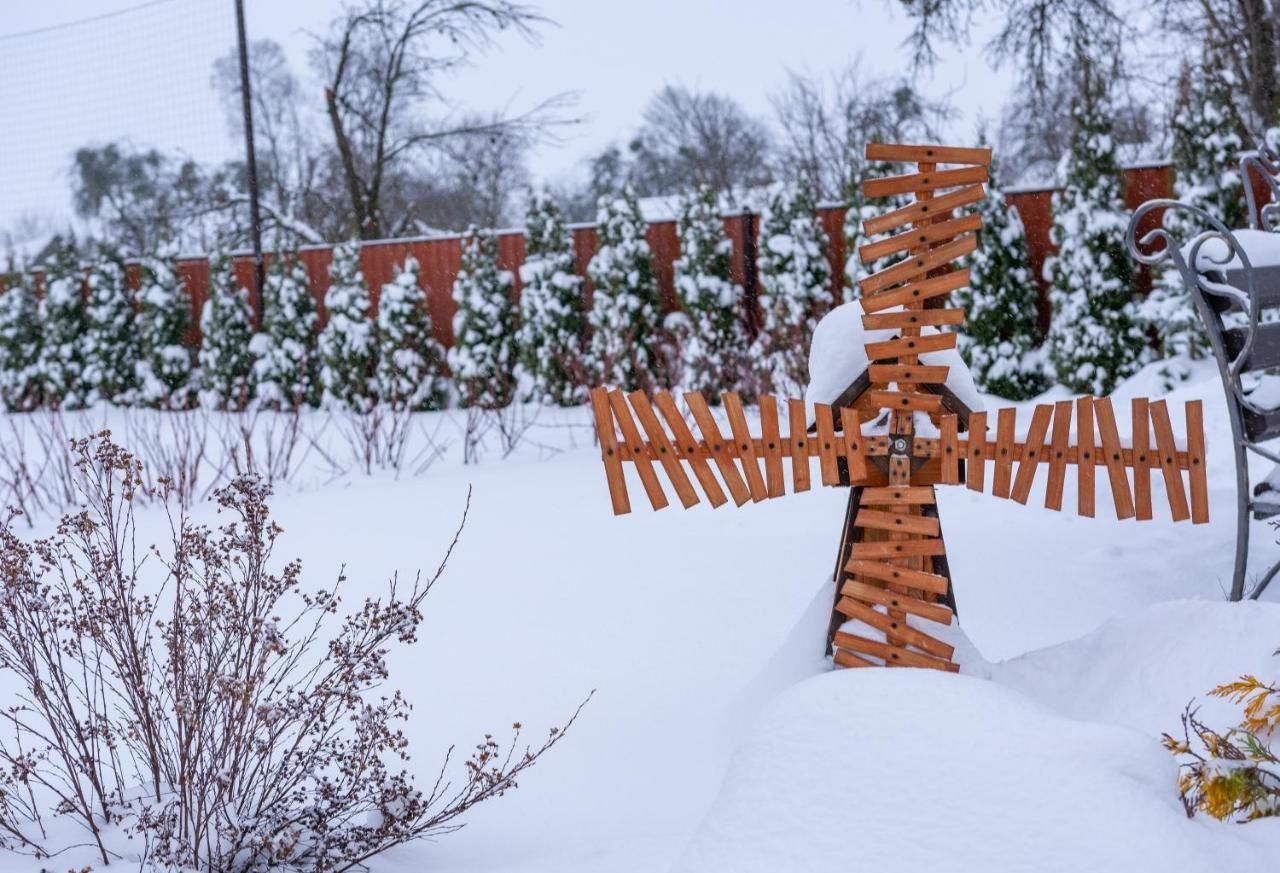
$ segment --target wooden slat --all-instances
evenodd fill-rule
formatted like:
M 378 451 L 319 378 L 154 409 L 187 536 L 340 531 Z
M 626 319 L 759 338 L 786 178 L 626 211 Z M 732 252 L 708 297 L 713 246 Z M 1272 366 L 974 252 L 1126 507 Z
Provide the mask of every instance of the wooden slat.
M 943 604 L 929 602 L 854 580 L 846 580 L 841 587 L 841 594 L 845 597 L 864 602 L 884 606 L 893 610 L 899 610 L 940 624 L 951 625 L 953 614 L 949 607 Z
M 1209 515 L 1203 415 L 1203 402 L 1199 400 L 1187 401 L 1185 408 L 1185 420 L 1188 448 L 1191 521 L 1195 524 L 1208 523 Z
M 644 391 L 638 390 L 626 395 L 663 468 L 671 480 L 679 499 L 684 507 L 688 508 L 698 503 L 699 498 L 680 462 L 677 452 L 664 431 Z
M 862 318 L 863 327 L 868 330 L 881 329 L 901 329 L 910 327 L 959 325 L 965 321 L 966 310 L 962 308 L 949 307 L 923 310 L 910 310 L 864 314 Z M 889 295 L 898 292 L 884 292 Z
M 720 431 L 703 395 L 697 391 L 685 393 L 684 399 L 690 410 L 701 434 L 711 451 L 711 456 L 736 505 L 741 506 L 750 499 L 750 493 L 737 467 L 733 462 L 733 454 L 729 449 L 728 442 Z
M 1132 419 L 1132 458 L 1135 514 L 1136 520 L 1149 520 L 1153 518 L 1153 510 L 1151 496 L 1151 467 L 1148 399 L 1135 397 L 1131 401 Z
M 906 355 L 912 355 L 954 348 L 956 344 L 956 333 L 946 333 L 927 336 L 913 337 L 901 337 L 896 339 L 865 344 L 866 354 L 872 360 L 884 360 L 896 358 Z
M 1077 435 L 1078 514 L 1087 517 L 1093 517 L 1095 513 L 1095 441 L 1093 419 L 1093 399 L 1090 395 L 1076 399 Z
M 847 597 L 842 614 L 851 619 L 859 621 L 886 634 L 886 636 L 899 638 L 905 643 L 937 657 L 949 660 L 954 653 L 954 647 L 942 641 L 928 635 L 911 626 L 903 619 L 892 617 L 872 607 Z
M 917 192 L 933 192 L 945 188 L 954 188 L 988 181 L 988 171 L 986 167 L 976 166 L 944 170 L 937 170 L 871 179 L 863 181 L 863 191 L 866 198 L 878 198 Z
M 834 642 L 840 650 L 849 650 L 882 658 L 889 665 L 933 669 L 949 672 L 958 672 L 959 667 L 951 662 L 921 653 L 837 631 Z
M 940 556 L 945 554 L 945 542 L 940 539 L 915 539 L 911 540 L 868 542 L 854 543 L 851 556 L 856 558 L 869 560 Z
M 767 498 L 768 492 L 761 471 L 760 464 L 739 395 L 735 392 L 723 392 L 722 401 L 729 420 L 738 457 L 745 474 L 753 501 L 760 502 Z
M 789 438 L 792 461 L 792 471 L 793 487 L 795 492 L 807 491 L 810 487 L 809 452 L 809 445 L 807 433 L 807 425 L 804 402 L 795 398 L 788 400 Z
M 893 289 L 863 297 L 861 302 L 865 313 L 877 313 L 894 307 L 921 304 L 933 299 L 945 296 L 970 284 L 971 272 L 969 268 L 954 270 Z
M 936 500 L 934 490 L 931 486 L 902 486 L 868 487 L 863 489 L 860 502 L 864 505 L 933 505 Z
M 865 528 L 936 537 L 940 535 L 940 525 L 937 519 L 903 513 L 864 509 L 859 510 L 855 520 L 855 526 Z
M 863 264 L 869 264 L 881 258 L 887 257 L 920 246 L 947 241 L 963 233 L 975 231 L 981 228 L 982 220 L 980 214 L 972 213 L 957 218 L 936 224 L 926 224 L 887 238 L 859 246 L 858 254 Z
M 1134 508 L 1124 464 L 1118 429 L 1111 400 L 1108 396 L 1095 400 L 1095 412 L 1101 444 L 1102 457 L 1106 465 L 1118 519 L 1127 519 L 1134 517 Z
M 945 384 L 950 368 L 945 366 L 871 364 L 868 369 L 868 375 L 872 383 L 881 384 L 891 383 L 932 384 Z
M 985 147 L 956 147 L 925 144 L 900 144 L 868 142 L 865 149 L 865 156 L 869 161 L 909 162 L 913 163 L 930 162 L 952 164 L 972 164 L 989 166 L 992 159 L 992 149 Z
M 997 435 L 994 463 L 994 470 L 992 494 L 997 497 L 1006 498 L 1010 496 L 1016 420 L 1016 411 L 1013 407 L 998 410 Z
M 782 461 L 782 442 L 780 436 L 777 403 L 777 399 L 771 395 L 761 395 L 758 402 L 761 422 L 761 443 L 765 466 L 767 493 L 771 499 L 785 495 L 785 484 Z
M 985 478 L 986 432 L 987 412 L 977 412 L 970 415 L 969 420 L 967 451 L 968 463 L 966 469 L 966 482 L 968 489 L 983 492 Z
M 1038 404 L 1034 410 L 1011 495 L 1012 499 L 1023 504 L 1027 503 L 1035 474 L 1044 454 L 1045 446 L 1045 438 L 1053 412 L 1053 407 L 1046 404 Z
M 950 583 L 945 576 L 893 565 L 882 561 L 853 558 L 845 564 L 845 572 L 910 588 L 923 590 L 938 596 L 945 596 Z
M 1065 471 L 1067 467 L 1071 421 L 1074 405 L 1070 400 L 1056 402 L 1054 408 L 1052 440 L 1049 452 L 1050 456 L 1048 483 L 1046 489 L 1045 507 L 1055 510 L 1061 510 L 1064 490 Z
M 614 389 L 609 392 L 609 401 L 624 440 L 631 450 L 632 459 L 638 473 L 647 496 L 655 510 L 665 508 L 669 503 L 653 465 L 646 446 L 627 405 L 626 398 L 620 390 Z
M 839 484 L 839 477 L 837 459 L 838 448 L 835 437 L 832 406 L 826 404 L 815 404 L 815 416 L 820 463 L 821 483 L 830 486 Z
M 959 484 L 959 449 L 957 436 L 958 428 L 957 416 L 950 414 L 940 416 L 940 445 L 939 450 L 941 454 L 941 483 L 946 484 Z
M 653 403 L 666 421 L 684 458 L 689 464 L 713 508 L 717 508 L 726 503 L 727 499 L 708 463 L 699 450 L 698 442 L 689 428 L 670 394 L 665 391 L 659 391 L 654 396 Z
M 942 409 L 942 396 L 935 394 L 882 390 L 870 391 L 871 403 L 883 409 L 909 410 L 936 413 Z
M 1150 409 L 1160 465 L 1163 473 L 1172 515 L 1174 522 L 1188 519 L 1190 514 L 1177 461 L 1174 438 L 1166 401 L 1162 399 L 1150 403 Z
M 596 387 L 591 390 L 590 397 L 608 485 L 614 515 L 626 514 L 631 511 L 621 460 L 618 449 L 611 408 L 606 388 Z
M 869 236 L 878 235 L 909 224 L 921 223 L 938 215 L 947 215 L 954 209 L 982 201 L 986 196 L 984 185 L 976 184 L 926 201 L 920 201 L 890 212 L 863 220 L 863 232 Z
M 920 254 L 896 263 L 862 279 L 858 283 L 863 295 L 870 295 L 893 286 L 918 280 L 931 271 L 947 265 L 956 260 L 977 251 L 977 235 L 968 234 Z
M 843 443 L 851 482 L 856 482 L 865 479 L 867 475 L 867 469 L 865 457 L 865 448 L 862 438 L 860 420 L 857 410 L 849 407 L 845 407 L 840 410 L 843 434 Z
M 852 668 L 875 667 L 882 666 L 865 659 L 849 651 L 842 649 L 835 649 L 833 656 L 833 663 L 842 668 Z

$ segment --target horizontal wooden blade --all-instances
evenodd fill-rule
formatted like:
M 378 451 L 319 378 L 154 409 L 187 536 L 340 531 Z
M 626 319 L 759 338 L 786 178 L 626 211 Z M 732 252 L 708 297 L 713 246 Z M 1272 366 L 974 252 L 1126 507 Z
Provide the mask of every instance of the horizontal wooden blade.
M 870 161 L 953 164 L 971 164 L 990 166 L 992 158 L 992 149 L 987 147 L 957 147 L 922 144 L 898 144 L 871 142 L 866 145 L 865 156 Z

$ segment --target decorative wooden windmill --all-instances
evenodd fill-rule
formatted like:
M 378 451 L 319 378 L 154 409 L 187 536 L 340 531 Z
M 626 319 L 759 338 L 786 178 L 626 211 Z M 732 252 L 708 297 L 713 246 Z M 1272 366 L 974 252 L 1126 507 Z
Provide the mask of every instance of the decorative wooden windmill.
M 865 344 L 867 366 L 831 402 L 808 405 L 798 398 L 785 401 L 786 434 L 778 417 L 784 405 L 774 396 L 759 397 L 760 430 L 754 435 L 738 394 L 722 395 L 730 433 L 723 433 L 704 397 L 696 391 L 683 396 L 700 440 L 670 394 L 594 389 L 591 398 L 613 510 L 617 515 L 631 511 L 623 465 L 632 463 L 653 508 L 667 507 L 660 469 L 686 509 L 701 500 L 686 470 L 690 470 L 713 507 L 782 496 L 786 491 L 785 459 L 789 459 L 792 490 L 808 490 L 814 461 L 822 485 L 851 487 L 835 573 L 836 595 L 827 644 L 839 666 L 899 665 L 956 671 L 953 647 L 930 631 L 931 623 L 950 625 L 956 609 L 934 486 L 959 484 L 1026 504 L 1039 468 L 1047 467 L 1046 508 L 1062 511 L 1066 467 L 1077 469 L 1077 513 L 1094 516 L 1097 467 L 1105 468 L 1118 519 L 1152 519 L 1152 472 L 1161 471 L 1173 520 L 1208 521 L 1202 405 L 1198 400 L 1185 405 L 1186 448 L 1177 447 L 1166 401 L 1132 400 L 1132 441 L 1123 445 L 1110 398 L 1087 397 L 1035 406 L 1024 440 L 1018 441 L 1015 408 L 998 410 L 993 440 L 986 412 L 971 410 L 949 383 L 962 362 L 939 365 L 929 354 L 953 355 L 957 335 L 937 329 L 963 323 L 964 310 L 945 306 L 949 293 L 968 285 L 970 274 L 952 263 L 976 250 L 980 216 L 956 212 L 984 199 L 991 149 L 870 143 L 867 160 L 915 163 L 915 172 L 863 183 L 867 197 L 912 194 L 913 203 L 863 222 L 867 237 L 893 233 L 858 249 L 864 263 L 902 253 L 906 258 L 860 281 L 863 329 L 878 336 Z

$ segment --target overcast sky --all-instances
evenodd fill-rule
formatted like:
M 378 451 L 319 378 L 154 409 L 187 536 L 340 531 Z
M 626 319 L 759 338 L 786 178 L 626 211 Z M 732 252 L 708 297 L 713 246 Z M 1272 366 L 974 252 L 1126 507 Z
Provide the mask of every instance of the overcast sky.
M 477 109 L 526 106 L 559 92 L 577 92 L 584 122 L 566 135 L 562 144 L 543 148 L 534 156 L 534 173 L 551 179 L 575 170 L 583 157 L 629 135 L 651 95 L 666 82 L 729 94 L 754 113 L 768 114 L 768 96 L 783 84 L 788 70 L 824 73 L 859 59 L 868 77 L 906 71 L 910 54 L 901 46 L 910 25 L 894 0 L 530 0 L 558 25 L 546 29 L 537 45 L 508 37 L 452 82 L 448 91 L 458 102 Z M 25 212 L 64 216 L 69 210 L 66 173 L 72 151 L 84 143 L 126 137 L 139 144 L 181 149 L 204 161 L 230 157 L 241 143 L 231 136 L 208 80 L 212 60 L 234 45 L 233 0 L 160 0 L 143 8 L 70 26 L 66 23 L 137 7 L 140 0 L 6 0 L 0 19 L 0 228 Z M 960 113 L 955 135 L 971 138 L 978 117 L 995 118 L 1010 86 L 1011 72 L 991 70 L 979 46 L 951 53 L 919 86 L 934 96 L 946 95 Z M 322 30 L 341 6 L 341 0 L 246 0 L 249 38 L 272 38 L 285 45 L 296 72 L 313 88 L 305 60 L 311 33 Z

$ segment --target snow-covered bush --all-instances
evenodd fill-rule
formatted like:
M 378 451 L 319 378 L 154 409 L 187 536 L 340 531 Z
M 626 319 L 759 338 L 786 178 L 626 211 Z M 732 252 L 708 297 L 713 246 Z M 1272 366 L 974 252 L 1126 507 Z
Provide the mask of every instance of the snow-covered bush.
M 515 392 L 515 370 L 518 351 L 517 338 L 516 307 L 512 298 L 513 278 L 511 274 L 498 268 L 496 242 L 491 232 L 470 228 L 463 243 L 461 266 L 453 285 L 453 298 L 458 307 L 453 320 L 454 343 L 447 357 L 462 406 L 486 409 L 501 409 L 510 404 Z
M 443 351 L 434 337 L 426 296 L 418 282 L 419 265 L 414 258 L 408 257 L 392 282 L 383 285 L 378 303 L 377 322 L 377 354 L 376 377 L 379 399 L 397 409 L 427 410 L 441 408 L 445 395 L 442 374 Z
M 327 322 L 319 337 L 320 378 L 323 388 L 325 405 L 365 412 L 372 408 L 377 398 L 374 370 L 376 349 L 371 297 L 360 266 L 360 249 L 358 241 L 335 246 L 329 270 L 330 285 L 325 297 Z
M 0 565 L 5 583 L 0 605 L 0 670 L 16 701 L 0 729 L 0 846 L 46 859 L 86 844 L 107 870 L 116 861 L 134 869 L 171 871 L 333 873 L 356 870 L 391 847 L 453 831 L 470 808 L 515 788 L 518 779 L 563 737 L 576 715 L 540 742 L 526 743 L 517 724 L 507 747 L 487 734 L 464 762 L 444 761 L 429 770 L 423 788 L 405 765 L 410 756 L 404 729 L 413 707 L 402 693 L 388 688 L 391 650 L 416 642 L 427 596 L 441 576 L 452 544 L 434 574 L 404 585 L 392 580 L 381 595 L 365 597 L 352 612 L 340 616 L 345 574 L 326 587 L 304 587 L 301 563 L 274 556 L 280 531 L 267 506 L 271 488 L 255 476 L 241 476 L 213 493 L 224 522 L 217 529 L 192 521 L 164 485 L 149 490 L 141 461 L 103 437 L 72 441 L 73 482 L 84 511 L 65 517 L 50 538 L 28 541 L 14 533 L 11 516 L 0 520 Z M 135 504 L 145 499 L 165 504 L 175 525 L 169 543 L 135 547 Z M 163 572 L 144 572 L 142 564 L 157 561 Z
M 54 408 L 73 409 L 83 405 L 86 398 L 86 387 L 84 383 L 86 331 L 87 326 L 84 296 L 85 274 L 73 243 L 63 247 L 46 271 L 45 290 L 41 303 L 42 344 L 39 366 L 42 396 L 45 403 Z
M 40 399 L 40 379 L 39 368 L 41 341 L 39 306 L 33 282 L 29 275 L 23 273 L 14 277 L 8 286 L 0 295 L 0 400 L 9 412 L 28 411 L 38 406 Z
M 970 367 L 977 385 L 986 392 L 1014 400 L 1022 400 L 1036 396 L 1048 387 L 1040 344 L 1043 339 L 1037 312 L 1038 288 L 1033 279 L 1023 226 L 1017 211 L 1008 205 L 992 180 L 986 199 L 978 206 L 983 225 L 978 234 L 978 249 L 965 262 L 972 272 L 971 286 L 953 294 L 954 305 L 966 308 L 966 318 L 958 339 L 958 349 Z
M 832 308 L 833 300 L 830 290 L 830 268 L 826 256 L 828 240 L 818 221 L 812 194 L 800 186 L 782 186 L 773 192 L 761 221 L 758 269 L 761 292 L 762 323 L 751 353 L 761 392 L 799 397 L 808 381 L 808 353 L 810 339 L 818 321 Z
M 220 409 L 244 409 L 253 397 L 252 373 L 255 359 L 249 347 L 253 337 L 253 319 L 248 290 L 239 285 L 229 258 L 211 260 L 208 296 L 203 306 L 200 323 L 202 339 L 199 355 L 201 394 L 204 405 Z
M 94 264 L 87 279 L 89 290 L 86 306 L 85 360 L 84 383 L 90 400 L 129 405 L 136 399 L 136 368 L 140 358 L 133 293 L 127 286 L 125 265 L 113 256 L 106 256 Z
M 726 235 L 714 191 L 704 185 L 682 203 L 679 221 L 680 258 L 674 264 L 675 286 L 682 309 L 667 316 L 667 327 L 678 342 L 680 353 L 680 370 L 678 381 L 684 390 L 701 391 L 710 401 L 718 401 L 723 391 L 745 389 L 750 376 L 745 356 L 748 344 L 744 328 L 743 292 L 740 286 L 733 283 L 730 270 L 732 245 Z
M 544 192 L 532 194 L 526 220 L 526 260 L 519 270 L 522 286 L 520 301 L 521 325 L 519 335 L 521 368 L 527 384 L 527 399 L 564 406 L 577 405 L 585 400 L 587 379 L 583 361 L 586 317 L 582 279 L 576 273 L 572 237 L 553 198 Z
M 144 405 L 165 409 L 177 410 L 189 408 L 195 399 L 196 377 L 193 361 L 193 351 L 186 342 L 192 325 L 192 303 L 188 289 L 173 260 L 164 258 L 150 258 L 143 261 L 136 319 L 140 356 L 136 369 L 139 399 Z
M 295 409 L 305 405 L 317 405 L 319 392 L 318 361 L 316 346 L 316 331 L 318 320 L 315 301 L 310 292 L 306 270 L 296 252 L 278 254 L 267 273 L 263 298 L 263 330 L 252 339 L 252 349 L 254 356 L 253 375 L 258 402 L 271 409 Z
M 1064 189 L 1054 194 L 1051 238 L 1059 252 L 1045 263 L 1046 276 L 1050 281 L 1053 312 L 1048 338 L 1049 357 L 1056 380 L 1075 392 L 1105 395 L 1141 366 L 1146 344 L 1133 294 L 1133 264 L 1123 244 L 1129 218 L 1121 194 L 1121 176 L 1112 129 L 1112 113 L 1104 75 L 1087 59 L 1079 60 L 1080 85 L 1071 105 L 1072 131 Z
M 627 390 L 649 389 L 660 383 L 659 314 L 658 288 L 653 268 L 651 251 L 646 239 L 646 226 L 633 190 L 628 184 L 617 197 L 606 195 L 599 200 L 597 216 L 598 248 L 587 269 L 593 288 L 593 300 L 589 321 L 592 330 L 588 370 L 595 381 Z

